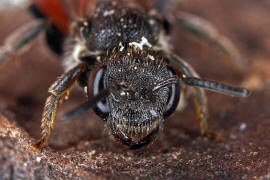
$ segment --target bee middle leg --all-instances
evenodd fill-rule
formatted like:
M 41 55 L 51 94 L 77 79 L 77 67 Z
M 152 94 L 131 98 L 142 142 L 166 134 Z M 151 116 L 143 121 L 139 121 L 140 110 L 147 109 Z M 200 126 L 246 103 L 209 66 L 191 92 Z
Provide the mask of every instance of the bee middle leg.
M 57 109 L 64 99 L 68 99 L 69 93 L 72 87 L 76 81 L 79 77 L 82 71 L 84 70 L 85 66 L 84 64 L 79 64 L 81 65 L 78 65 L 61 76 L 58 79 L 49 89 L 50 96 L 47 98 L 42 116 L 41 124 L 42 134 L 41 132 L 42 136 L 41 138 L 34 146 L 35 149 L 38 149 L 48 142 L 48 140 L 52 130 Z
M 208 116 L 207 101 L 204 89 L 197 87 L 193 87 L 192 85 L 193 91 L 193 95 L 196 109 L 197 119 L 199 120 L 201 133 L 202 135 L 206 135 L 213 134 L 208 131 L 208 124 L 207 120 Z M 195 71 L 189 64 L 176 55 L 172 53 L 171 54 L 168 58 L 169 58 L 169 61 L 172 66 L 172 67 L 176 67 L 176 71 L 183 76 L 190 77 L 195 77 L 199 78 L 198 74 Z M 180 109 L 178 108 L 177 108 L 178 110 Z
M 191 14 L 182 12 L 178 12 L 175 16 L 173 15 L 169 16 L 168 19 L 171 23 L 176 24 L 177 24 L 180 29 L 188 33 L 205 42 L 214 48 L 224 56 L 226 57 L 224 63 L 234 70 L 235 73 L 240 75 L 244 73 L 246 69 L 246 62 L 241 56 L 238 50 L 237 49 L 229 39 L 219 33 L 215 26 L 205 19 Z

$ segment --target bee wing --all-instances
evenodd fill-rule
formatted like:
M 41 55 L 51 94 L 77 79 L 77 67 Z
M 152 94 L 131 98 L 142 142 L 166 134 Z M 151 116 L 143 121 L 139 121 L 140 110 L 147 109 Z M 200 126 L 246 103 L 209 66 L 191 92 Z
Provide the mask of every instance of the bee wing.
M 85 18 L 85 17 L 90 15 L 94 9 L 95 3 L 96 0 L 32 0 L 39 10 L 50 19 L 51 19 L 53 23 L 61 29 L 64 33 L 68 33 L 69 31 L 70 24 L 73 20 L 81 18 Z

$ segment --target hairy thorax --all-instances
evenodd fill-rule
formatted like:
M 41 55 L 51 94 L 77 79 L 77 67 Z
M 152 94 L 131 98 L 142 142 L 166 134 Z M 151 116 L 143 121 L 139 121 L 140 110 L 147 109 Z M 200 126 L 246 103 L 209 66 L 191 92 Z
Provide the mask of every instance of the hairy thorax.
M 88 49 L 101 51 L 102 50 L 112 49 L 120 43 L 118 42 L 122 42 L 123 44 L 131 42 L 137 42 L 141 41 L 141 37 L 145 37 L 151 44 L 156 45 L 160 31 L 160 24 L 157 19 L 142 10 L 136 8 L 130 7 L 130 5 L 122 3 L 115 3 L 112 1 L 100 1 L 97 5 L 94 13 L 89 20 L 89 29 L 87 30 L 90 35 L 87 40 L 88 41 L 87 45 Z

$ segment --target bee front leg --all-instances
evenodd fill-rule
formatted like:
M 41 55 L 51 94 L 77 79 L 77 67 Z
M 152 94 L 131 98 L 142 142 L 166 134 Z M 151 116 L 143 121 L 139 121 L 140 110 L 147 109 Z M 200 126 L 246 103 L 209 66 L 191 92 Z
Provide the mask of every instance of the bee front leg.
M 41 138 L 34 146 L 35 150 L 40 148 L 47 143 L 52 130 L 56 113 L 57 109 L 64 99 L 67 99 L 70 91 L 72 87 L 76 81 L 79 77 L 81 73 L 85 68 L 85 64 L 80 64 L 58 78 L 58 79 L 49 89 L 50 96 L 47 98 L 42 116 L 41 124 L 42 134 L 41 132 L 42 136 Z
M 180 29 L 204 41 L 214 48 L 224 56 L 227 57 L 224 63 L 228 65 L 236 72 L 234 73 L 242 74 L 245 72 L 247 64 L 241 56 L 238 50 L 237 49 L 229 39 L 224 36 L 221 35 L 215 27 L 215 26 L 205 19 L 188 13 L 178 12 L 174 17 L 173 15 L 168 17 L 169 21 L 174 24 L 177 24 Z

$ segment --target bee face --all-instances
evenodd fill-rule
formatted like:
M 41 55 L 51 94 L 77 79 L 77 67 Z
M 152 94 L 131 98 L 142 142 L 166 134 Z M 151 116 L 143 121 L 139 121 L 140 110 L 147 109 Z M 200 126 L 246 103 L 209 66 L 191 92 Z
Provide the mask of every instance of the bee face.
M 110 129 L 114 132 L 118 131 L 122 133 L 136 141 L 139 141 L 144 138 L 163 123 L 163 117 L 169 95 L 169 90 L 168 86 L 153 92 L 153 87 L 160 82 L 164 81 L 165 79 L 169 78 L 169 74 L 165 65 L 159 60 L 154 61 L 148 57 L 147 52 L 143 52 L 133 49 L 129 49 L 116 53 L 108 62 L 104 76 L 104 82 L 106 87 L 111 87 L 117 85 L 117 86 L 108 97 L 107 100 L 110 111 L 107 120 Z

